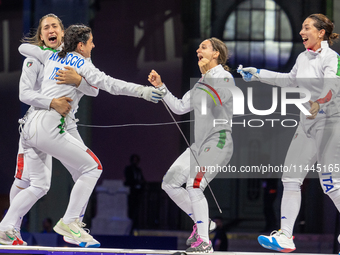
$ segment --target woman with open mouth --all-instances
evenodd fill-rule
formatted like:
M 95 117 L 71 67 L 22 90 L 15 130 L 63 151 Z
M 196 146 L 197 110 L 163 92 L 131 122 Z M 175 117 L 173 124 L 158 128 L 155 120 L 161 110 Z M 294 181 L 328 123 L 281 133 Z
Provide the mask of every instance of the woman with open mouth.
M 336 207 L 340 211 L 340 164 L 340 94 L 339 89 L 340 75 L 338 62 L 339 58 L 338 54 L 329 47 L 340 35 L 333 33 L 334 25 L 324 14 L 312 14 L 304 20 L 300 34 L 306 50 L 299 54 L 295 64 L 289 73 L 280 73 L 252 67 L 248 68 L 239 67 L 238 71 L 245 81 L 257 81 L 282 87 L 298 87 L 308 89 L 311 94 L 311 100 L 303 105 L 309 110 L 310 114 L 307 118 L 301 111 L 299 125 L 289 147 L 284 164 L 295 171 L 283 173 L 282 180 L 284 189 L 281 204 L 281 229 L 273 232 L 268 236 L 262 235 L 258 237 L 259 243 L 265 248 L 282 252 L 291 252 L 296 249 L 293 239 L 293 228 L 301 206 L 301 192 L 300 188 L 306 176 L 309 171 L 318 173 L 321 185 L 324 191 L 332 200 Z
M 166 91 L 164 101 L 171 111 L 180 115 L 193 111 L 194 115 L 194 142 L 182 153 L 170 167 L 163 178 L 162 188 L 169 196 L 193 221 L 193 230 L 186 243 L 190 247 L 185 251 L 189 252 L 212 253 L 213 249 L 211 241 L 209 241 L 209 233 L 212 223 L 209 219 L 209 213 L 207 200 L 203 192 L 209 184 L 217 175 L 218 171 L 210 171 L 211 169 L 226 166 L 230 160 L 233 152 L 233 143 L 231 135 L 231 128 L 230 121 L 233 115 L 233 100 L 231 89 L 235 87 L 234 79 L 232 75 L 228 72 L 229 68 L 225 64 L 228 58 L 228 50 L 226 45 L 215 37 L 204 40 L 197 49 L 198 65 L 202 75 L 192 89 L 185 93 L 181 99 L 174 97 L 162 81 L 160 76 L 154 69 L 149 75 L 149 80 L 152 85 Z M 219 125 L 214 125 L 214 119 L 218 119 L 229 120 Z M 181 187 L 185 182 L 186 188 Z

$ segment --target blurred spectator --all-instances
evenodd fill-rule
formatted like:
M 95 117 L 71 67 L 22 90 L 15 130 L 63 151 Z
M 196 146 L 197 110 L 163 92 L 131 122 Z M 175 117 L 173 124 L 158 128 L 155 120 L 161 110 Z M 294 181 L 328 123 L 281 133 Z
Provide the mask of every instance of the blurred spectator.
M 263 210 L 265 218 L 265 228 L 260 232 L 266 232 L 270 231 L 270 232 L 275 229 L 278 229 L 278 224 L 277 213 L 275 213 L 274 203 L 277 196 L 278 186 L 278 179 L 273 178 L 269 178 L 267 179 L 263 179 L 262 181 L 263 193 Z
M 53 223 L 51 218 L 45 218 L 42 223 L 43 229 L 41 233 L 54 233 L 53 228 Z
M 227 236 L 226 229 L 224 225 L 223 218 L 221 217 L 217 217 L 213 218 L 213 220 L 216 224 L 216 228 L 212 233 L 214 236 L 212 240 L 212 243 L 214 251 L 227 251 L 228 249 L 228 241 Z

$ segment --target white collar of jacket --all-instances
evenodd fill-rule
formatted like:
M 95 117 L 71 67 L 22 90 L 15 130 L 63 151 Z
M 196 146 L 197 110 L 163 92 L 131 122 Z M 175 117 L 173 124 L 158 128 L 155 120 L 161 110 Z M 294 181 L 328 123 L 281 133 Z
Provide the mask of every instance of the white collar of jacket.
M 323 48 L 324 49 L 330 48 L 329 47 L 328 41 L 325 40 L 321 42 L 321 47 L 315 51 L 313 51 L 309 49 L 307 49 L 307 52 L 310 54 L 315 56 L 316 55 L 322 52 Z
M 218 65 L 210 69 L 204 74 L 202 74 L 202 78 L 203 77 L 209 74 L 212 75 L 214 75 L 222 70 L 224 70 L 224 69 L 221 64 Z

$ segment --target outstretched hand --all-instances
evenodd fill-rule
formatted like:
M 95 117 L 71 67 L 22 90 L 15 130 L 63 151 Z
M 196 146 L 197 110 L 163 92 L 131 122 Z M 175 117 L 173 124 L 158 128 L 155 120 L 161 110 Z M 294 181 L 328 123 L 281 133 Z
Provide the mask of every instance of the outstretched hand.
M 146 100 L 154 103 L 158 103 L 158 101 L 162 100 L 165 94 L 165 92 L 151 86 L 140 86 L 136 88 L 136 89 L 140 97 Z
M 55 79 L 58 80 L 57 84 L 75 84 L 77 88 L 80 85 L 82 78 L 75 70 L 75 69 L 71 67 L 65 66 L 64 68 L 67 70 L 61 70 L 60 68 L 56 74 L 56 75 Z
M 152 70 L 148 76 L 148 80 L 153 86 L 157 87 L 161 87 L 163 83 L 161 79 L 161 76 L 154 70 Z
M 254 67 L 243 67 L 243 65 L 239 65 L 237 72 L 240 73 L 244 81 L 248 82 L 257 80 L 259 79 L 259 75 L 260 69 L 258 69 Z

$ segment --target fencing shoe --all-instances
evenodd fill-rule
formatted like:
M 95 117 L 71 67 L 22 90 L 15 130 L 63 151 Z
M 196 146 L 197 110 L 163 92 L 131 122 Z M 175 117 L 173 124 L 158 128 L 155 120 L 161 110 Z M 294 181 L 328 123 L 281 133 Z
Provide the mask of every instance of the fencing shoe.
M 261 235 L 258 237 L 258 241 L 262 247 L 263 246 L 265 248 L 281 252 L 285 252 L 286 253 L 294 251 L 296 249 L 295 245 L 293 241 L 293 236 L 289 238 L 281 231 L 283 230 L 279 230 L 277 231 L 273 231 L 270 235 L 270 236 Z

